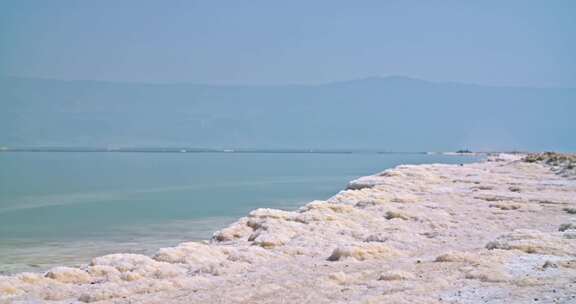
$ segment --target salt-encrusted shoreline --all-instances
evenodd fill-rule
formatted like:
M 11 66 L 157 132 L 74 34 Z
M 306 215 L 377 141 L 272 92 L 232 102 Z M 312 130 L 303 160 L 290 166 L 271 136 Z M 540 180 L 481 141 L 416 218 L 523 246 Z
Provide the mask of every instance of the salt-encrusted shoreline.
M 114 254 L 96 258 L 89 265 L 79 268 L 57 267 L 44 274 L 24 273 L 0 278 L 0 303 L 37 303 L 47 301 L 58 303 L 90 302 L 107 303 L 446 303 L 576 303 L 576 181 L 556 174 L 540 158 L 531 162 L 521 161 L 519 155 L 502 155 L 485 162 L 462 165 L 434 165 L 402 166 L 350 182 L 350 187 L 326 201 L 315 201 L 293 212 L 270 209 L 257 209 L 227 228 L 215 233 L 212 241 L 183 243 L 176 247 L 160 249 L 154 257 L 130 254 Z

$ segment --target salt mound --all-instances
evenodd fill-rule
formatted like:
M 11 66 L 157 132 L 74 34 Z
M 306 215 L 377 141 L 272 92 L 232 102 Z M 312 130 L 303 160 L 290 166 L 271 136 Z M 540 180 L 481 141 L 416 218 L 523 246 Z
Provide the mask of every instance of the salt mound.
M 108 281 L 112 281 L 117 279 L 121 277 L 121 272 L 117 269 L 114 267 L 106 265 L 95 265 L 93 266 L 89 266 L 87 269 L 88 273 L 96 279 Z
M 259 208 L 255 210 L 254 210 L 249 213 L 249 217 L 251 218 L 255 218 L 266 219 L 264 218 L 279 219 L 290 220 L 297 216 L 297 213 L 293 212 L 276 209 L 266 208 Z
M 55 267 L 46 273 L 45 277 L 50 278 L 63 283 L 67 283 L 84 284 L 90 282 L 92 278 L 86 271 L 81 270 L 77 268 L 65 267 Z
M 135 254 L 112 254 L 94 258 L 90 265 L 93 266 L 106 266 L 113 267 L 121 273 L 121 276 L 124 280 L 131 281 L 137 280 L 143 278 L 168 278 L 182 275 L 187 271 L 183 267 L 160 261 L 157 261 L 147 256 Z
M 458 262 L 471 263 L 475 264 L 479 263 L 480 259 L 476 254 L 471 253 L 467 252 L 452 251 L 447 253 L 446 253 L 439 256 L 434 260 L 437 262 Z
M 154 260 L 162 262 L 172 263 L 193 264 L 198 265 L 219 263 L 226 260 L 227 256 L 222 252 L 220 248 L 196 242 L 185 242 L 187 243 L 182 243 L 175 247 L 163 248 L 159 250 L 153 258 Z
M 214 233 L 211 239 L 221 242 L 231 241 L 240 239 L 245 238 L 252 232 L 252 228 L 247 225 L 248 218 L 244 217 L 239 220 L 228 227 Z
M 368 243 L 360 245 L 354 245 L 340 246 L 334 249 L 332 253 L 328 258 L 329 261 L 339 261 L 347 258 L 351 258 L 355 259 L 359 261 L 363 261 L 369 259 L 383 259 L 398 256 L 400 253 L 396 250 L 385 245 L 376 243 Z
M 407 280 L 411 280 L 415 278 L 414 275 L 408 272 L 399 270 L 391 270 L 393 271 L 388 271 L 384 272 L 379 276 L 378 280 L 388 281 Z
M 576 255 L 576 244 L 555 233 L 547 233 L 535 230 L 516 230 L 513 232 L 499 236 L 495 241 L 489 242 L 486 246 L 487 249 L 516 250 L 522 251 L 526 253 L 532 253 L 556 255 Z
M 506 272 L 498 268 L 493 268 L 484 267 L 476 269 L 471 269 L 465 276 L 466 279 L 478 280 L 484 282 L 489 282 L 493 283 L 506 282 L 510 280 L 511 278 Z
M 15 279 L 13 278 L 0 276 L 0 296 L 14 296 L 23 293 L 24 291 L 18 288 L 18 284 L 17 284 Z M 0 297 L 1 300 L 3 298 L 1 297 Z
M 564 223 L 566 224 L 561 224 L 558 230 L 562 232 L 569 230 L 576 230 L 576 224 L 568 223 Z

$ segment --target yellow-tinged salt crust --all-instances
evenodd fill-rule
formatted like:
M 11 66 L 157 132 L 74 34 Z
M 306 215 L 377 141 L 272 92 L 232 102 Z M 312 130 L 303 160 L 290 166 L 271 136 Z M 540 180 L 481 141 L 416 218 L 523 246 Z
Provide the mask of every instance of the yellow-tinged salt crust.
M 503 292 L 513 302 L 533 301 L 536 297 L 540 302 L 576 303 L 573 278 L 576 273 L 576 222 L 574 214 L 567 211 L 576 206 L 576 182 L 555 175 L 541 164 L 521 162 L 517 155 L 501 155 L 486 162 L 466 165 L 406 165 L 352 181 L 348 188 L 326 201 L 314 201 L 295 211 L 258 209 L 223 230 L 216 232 L 211 241 L 183 243 L 175 247 L 161 249 L 152 257 L 135 254 L 113 254 L 95 258 L 88 264 L 79 268 L 57 267 L 43 273 L 24 273 L 0 278 L 0 303 L 76 302 L 121 303 L 354 303 L 477 303 L 481 298 L 484 303 L 499 303 Z

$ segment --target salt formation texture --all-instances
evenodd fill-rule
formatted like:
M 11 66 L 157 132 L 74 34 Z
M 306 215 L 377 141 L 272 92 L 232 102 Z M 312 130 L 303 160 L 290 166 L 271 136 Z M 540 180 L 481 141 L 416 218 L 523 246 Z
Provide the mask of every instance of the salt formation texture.
M 351 182 L 348 188 L 326 201 L 314 201 L 295 211 L 257 209 L 227 228 L 217 232 L 210 241 L 184 243 L 172 248 L 162 248 L 152 257 L 134 254 L 113 254 L 96 258 L 81 268 L 57 267 L 45 273 L 24 273 L 0 278 L 0 303 L 346 303 L 576 303 L 576 214 L 576 181 L 556 174 L 550 167 L 539 161 L 522 161 L 518 156 L 502 155 L 481 163 L 459 165 L 405 165 Z

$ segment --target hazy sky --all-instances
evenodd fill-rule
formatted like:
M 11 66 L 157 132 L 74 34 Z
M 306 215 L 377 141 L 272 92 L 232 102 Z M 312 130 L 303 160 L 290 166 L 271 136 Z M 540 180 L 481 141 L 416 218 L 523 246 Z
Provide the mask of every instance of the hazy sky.
M 0 0 L 0 75 L 33 76 L 66 79 L 89 79 L 158 82 L 242 83 L 257 84 L 286 83 L 314 83 L 382 75 L 404 75 L 432 80 L 446 80 L 503 85 L 558 86 L 576 87 L 576 0 L 543 1 L 406 1 L 302 1 L 254 1 L 100 0 L 94 1 L 36 0 Z

